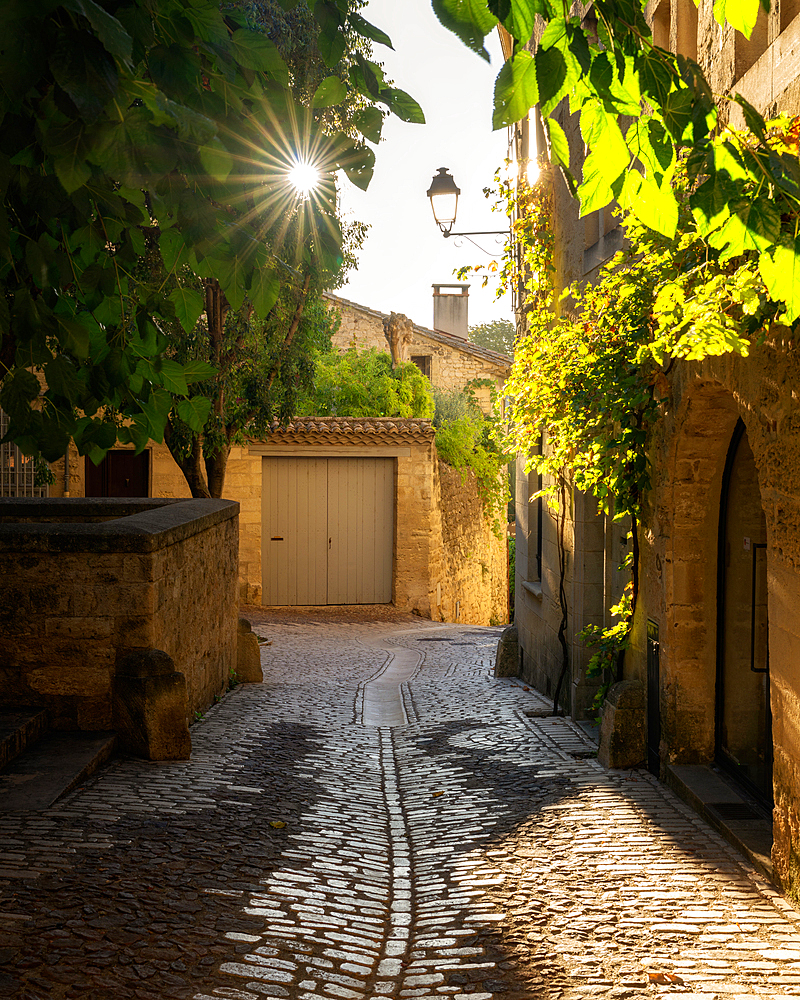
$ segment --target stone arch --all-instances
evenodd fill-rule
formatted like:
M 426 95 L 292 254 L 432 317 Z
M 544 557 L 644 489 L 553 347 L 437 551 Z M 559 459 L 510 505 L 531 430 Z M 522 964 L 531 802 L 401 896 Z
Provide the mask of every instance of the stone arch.
M 752 417 L 741 409 L 733 395 L 720 382 L 697 380 L 688 386 L 676 416 L 662 504 L 668 506 L 670 521 L 664 552 L 662 580 L 664 626 L 661 633 L 661 676 L 662 760 L 676 764 L 711 762 L 715 756 L 717 649 L 717 578 L 720 500 L 726 458 L 736 424 L 741 416 L 746 428 Z
M 737 420 L 742 418 L 753 455 L 766 525 L 770 700 L 772 717 L 773 785 L 773 861 L 775 873 L 791 897 L 800 902 L 800 594 L 800 356 L 776 334 L 749 358 L 725 357 L 677 367 L 669 382 L 673 401 L 654 446 L 655 481 L 644 523 L 643 580 L 647 615 L 659 624 L 661 758 L 664 765 L 710 762 L 715 754 L 716 651 L 717 647 L 717 567 L 721 488 L 727 452 Z

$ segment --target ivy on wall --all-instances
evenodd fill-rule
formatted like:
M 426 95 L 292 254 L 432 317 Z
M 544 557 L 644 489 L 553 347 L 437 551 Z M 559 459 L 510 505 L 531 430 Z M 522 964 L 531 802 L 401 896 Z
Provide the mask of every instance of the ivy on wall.
M 610 610 L 617 622 L 606 628 L 590 626 L 580 636 L 597 650 L 588 669 L 606 678 L 600 695 L 621 670 L 621 654 L 627 645 L 638 591 L 638 525 L 643 499 L 652 485 L 648 450 L 652 432 L 664 411 L 670 390 L 667 376 L 677 359 L 695 360 L 727 353 L 748 354 L 773 324 L 784 323 L 797 332 L 800 310 L 771 294 L 771 273 L 763 255 L 755 245 L 735 255 L 718 225 L 696 206 L 705 178 L 693 175 L 685 156 L 675 163 L 672 184 L 679 217 L 672 237 L 654 230 L 629 213 L 624 214 L 626 245 L 603 268 L 594 284 L 573 284 L 554 299 L 550 199 L 551 174 L 546 166 L 533 190 L 504 191 L 508 212 L 526 215 L 514 228 L 518 246 L 510 251 L 503 266 L 504 281 L 523 283 L 527 335 L 517 343 L 512 374 L 505 390 L 512 400 L 508 448 L 529 456 L 528 464 L 544 476 L 545 492 L 556 507 L 562 507 L 566 485 L 595 497 L 601 510 L 619 520 L 631 518 L 634 548 L 627 562 L 633 576 L 619 604 Z M 787 150 L 797 132 L 798 120 L 782 117 L 766 123 L 762 140 L 767 149 Z M 728 128 L 715 141 L 720 148 L 745 151 L 753 146 L 753 133 Z M 786 238 L 795 238 L 797 215 L 777 197 L 775 203 Z M 547 445 L 539 452 L 533 445 L 542 437 Z

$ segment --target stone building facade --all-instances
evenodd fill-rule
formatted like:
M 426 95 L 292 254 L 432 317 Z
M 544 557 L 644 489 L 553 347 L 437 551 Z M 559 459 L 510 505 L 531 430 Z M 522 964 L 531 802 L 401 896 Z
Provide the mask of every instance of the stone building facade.
M 654 481 L 640 528 L 640 592 L 631 645 L 625 658 L 625 685 L 604 708 L 605 737 L 616 747 L 623 717 L 636 717 L 628 739 L 626 764 L 641 762 L 675 784 L 688 769 L 710 765 L 748 802 L 771 813 L 773 824 L 771 859 L 775 877 L 791 897 L 800 903 L 800 603 L 800 375 L 795 346 L 786 330 L 777 327 L 747 358 L 732 356 L 673 364 L 668 375 L 670 394 L 650 449 Z M 631 543 L 630 529 L 599 514 L 592 500 L 574 491 L 565 495 L 562 514 L 529 499 L 542 484 L 518 467 L 516 618 L 523 676 L 553 695 L 560 684 L 560 704 L 575 718 L 587 717 L 594 691 L 584 675 L 589 653 L 576 637 L 587 624 L 611 624 L 609 609 L 618 599 L 626 580 L 617 568 Z M 656 44 L 698 59 L 715 93 L 741 92 L 763 115 L 800 114 L 800 6 L 793 0 L 779 0 L 768 16 L 762 10 L 751 41 L 714 21 L 711 0 L 661 0 L 648 6 Z M 606 209 L 584 218 L 558 177 L 553 184 L 556 283 L 562 289 L 575 280 L 589 280 L 620 245 L 624 235 Z M 564 107 L 556 111 L 578 165 L 584 149 L 576 123 Z M 518 150 L 534 142 L 527 125 L 517 130 Z M 723 102 L 721 115 L 742 124 Z
M 508 576 L 506 540 L 496 537 L 483 512 L 473 475 L 465 479 L 438 460 L 430 420 L 330 418 L 300 418 L 283 428 L 275 427 L 267 440 L 232 449 L 228 464 L 225 494 L 239 503 L 239 600 L 260 605 L 265 599 L 264 581 L 270 558 L 263 468 L 265 459 L 299 459 L 305 461 L 384 461 L 390 464 L 392 508 L 389 544 L 391 555 L 391 590 L 386 602 L 435 620 L 485 624 L 508 621 Z M 164 444 L 151 443 L 144 456 L 147 472 L 146 493 L 152 497 L 177 499 L 191 496 L 186 481 Z M 72 497 L 85 495 L 87 463 L 73 451 L 66 477 Z M 51 497 L 64 496 L 64 460 L 54 464 L 55 483 L 49 488 Z

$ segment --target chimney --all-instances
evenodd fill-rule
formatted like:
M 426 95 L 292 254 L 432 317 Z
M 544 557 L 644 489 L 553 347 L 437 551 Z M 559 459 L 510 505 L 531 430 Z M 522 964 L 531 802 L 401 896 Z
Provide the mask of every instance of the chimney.
M 433 284 L 433 326 L 434 330 L 451 334 L 466 341 L 468 337 L 468 294 L 469 284 Z

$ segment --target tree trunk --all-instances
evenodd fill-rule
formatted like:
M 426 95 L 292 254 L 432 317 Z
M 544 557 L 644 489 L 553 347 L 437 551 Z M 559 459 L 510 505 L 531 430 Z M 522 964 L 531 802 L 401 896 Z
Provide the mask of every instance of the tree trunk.
M 183 473 L 192 494 L 192 498 L 211 498 L 203 468 L 201 443 L 198 436 L 193 437 L 191 454 L 182 458 L 176 451 L 171 431 L 171 425 L 167 422 L 164 439 L 176 463 Z
M 205 457 L 205 463 L 209 492 L 211 497 L 216 498 L 222 498 L 224 487 L 227 464 L 231 446 L 226 444 L 212 457 Z

